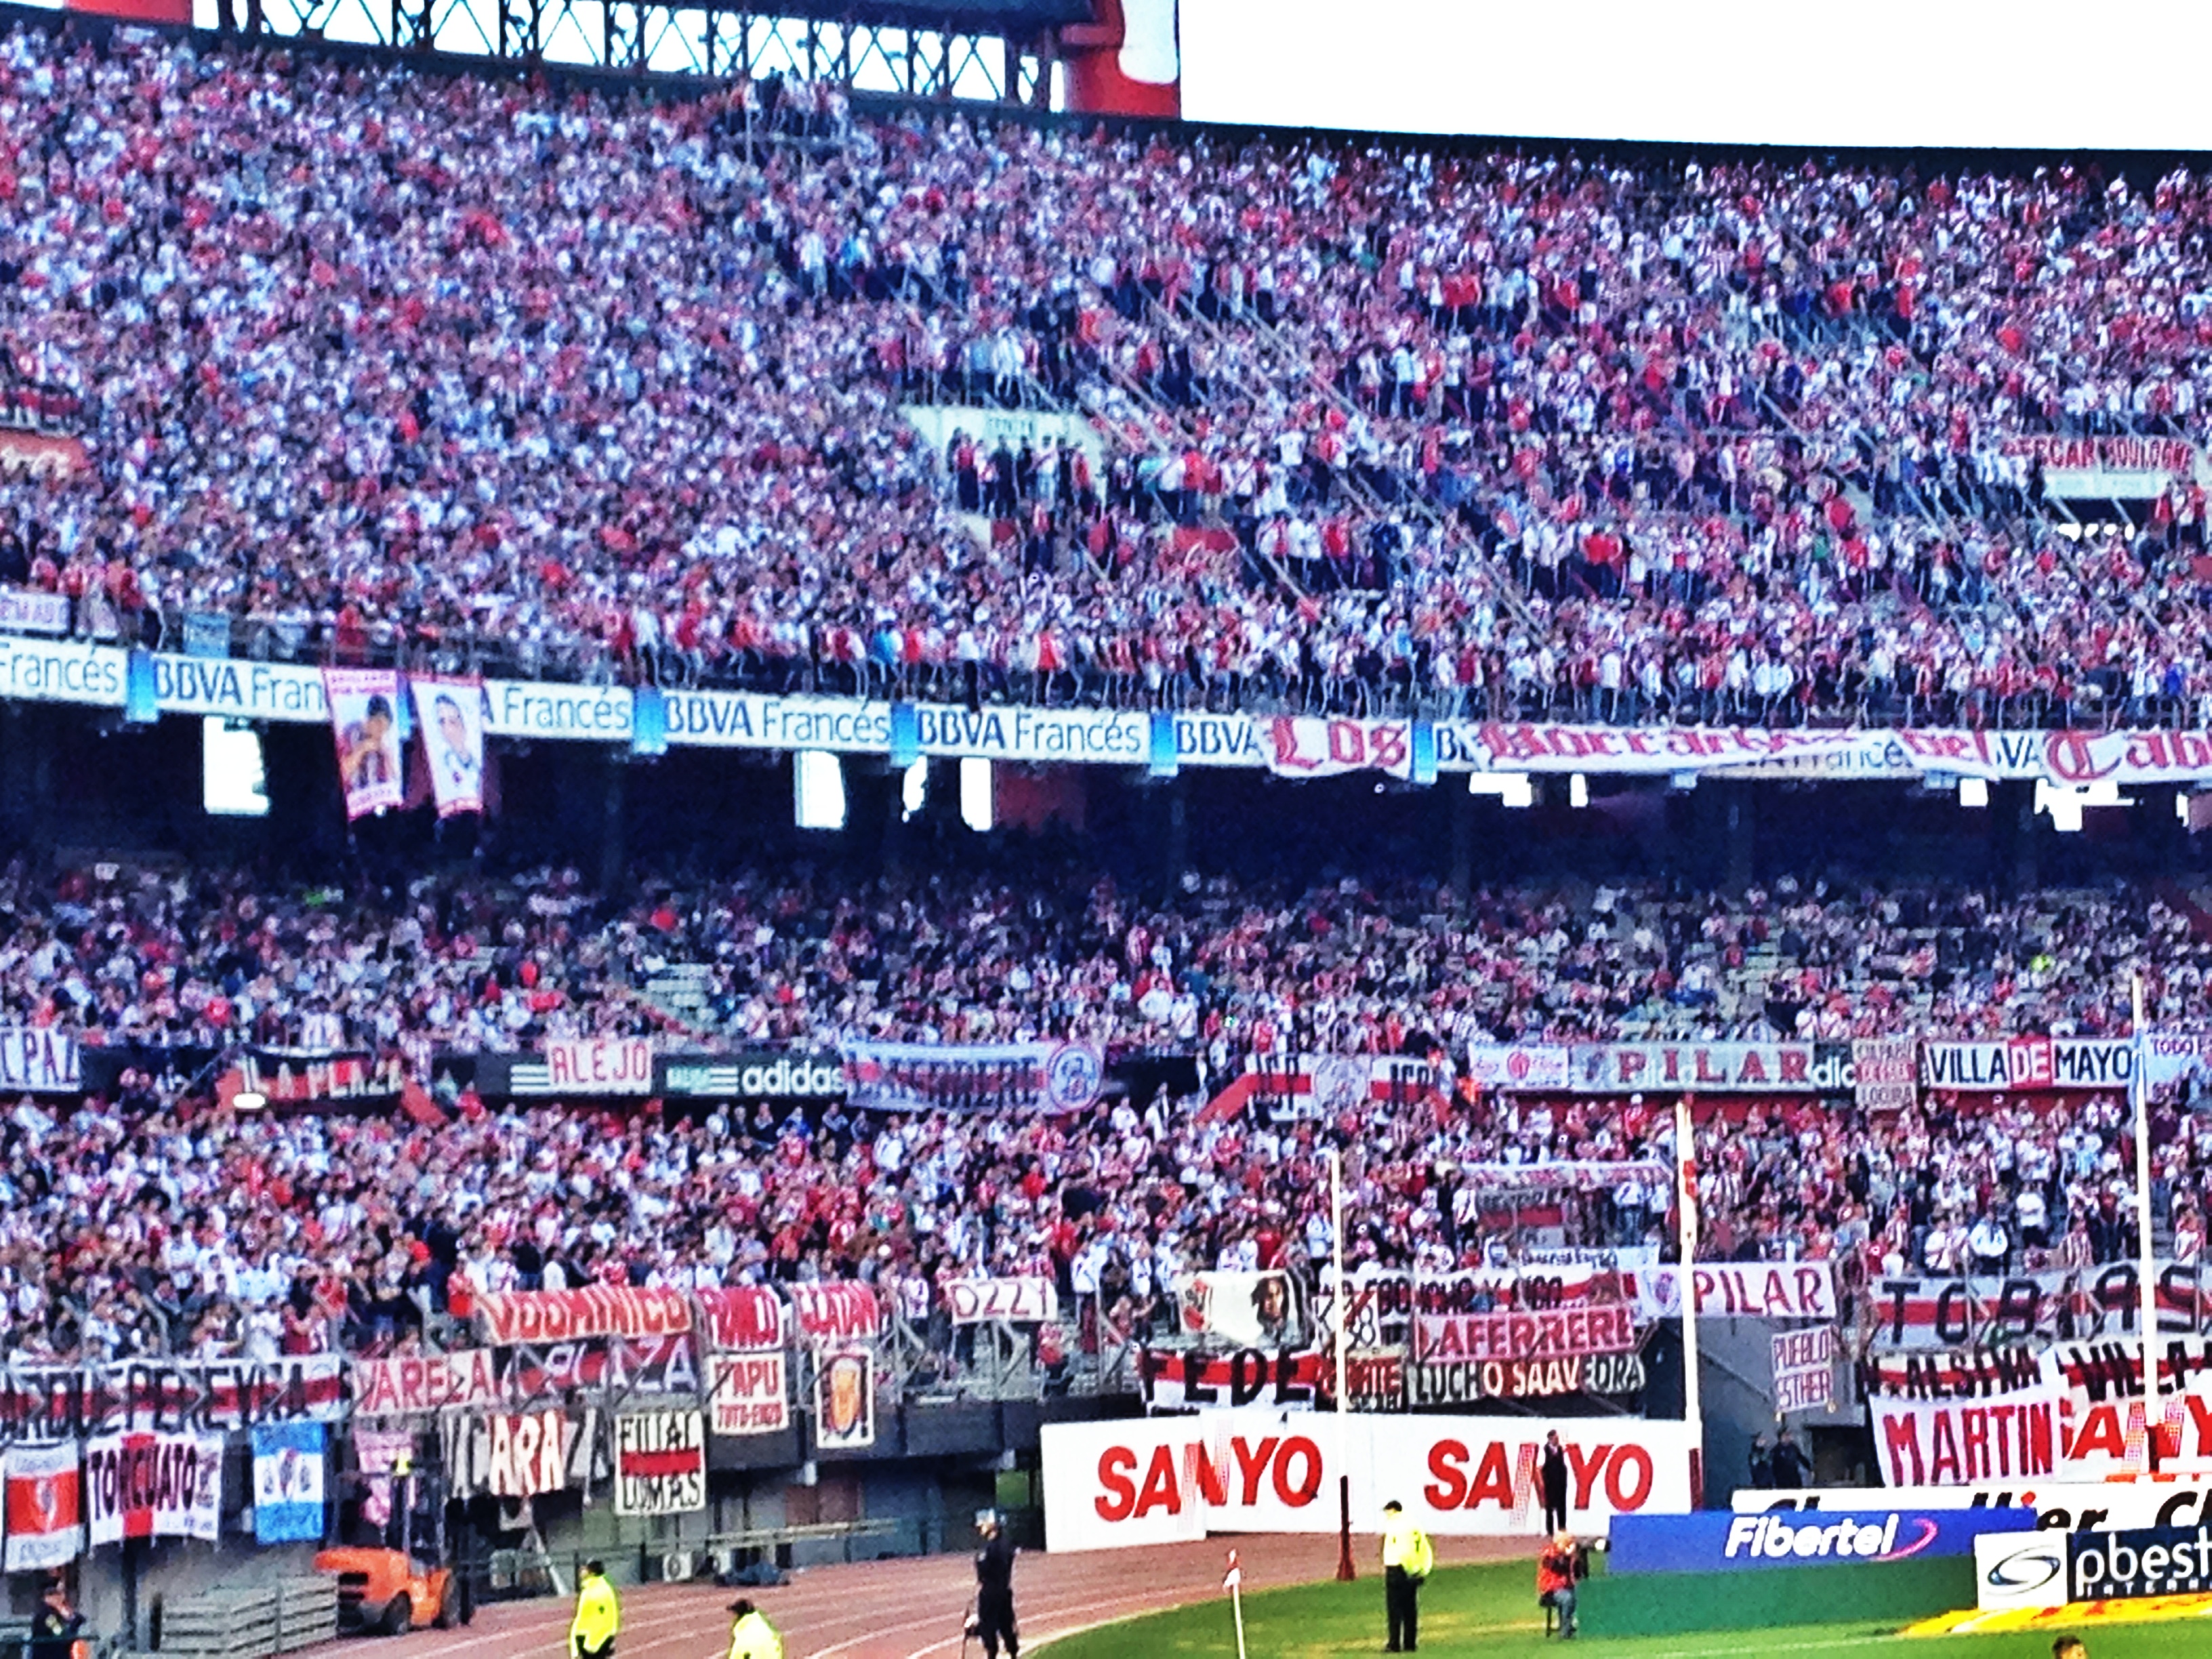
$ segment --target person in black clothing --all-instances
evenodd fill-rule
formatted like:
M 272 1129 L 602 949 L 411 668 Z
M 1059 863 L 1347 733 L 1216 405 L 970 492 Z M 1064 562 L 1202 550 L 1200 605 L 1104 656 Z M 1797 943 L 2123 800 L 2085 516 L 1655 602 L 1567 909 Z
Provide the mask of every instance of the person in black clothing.
M 997 1516 L 990 1513 L 978 1523 L 983 1542 L 975 1559 L 977 1584 L 975 1628 L 987 1659 L 997 1659 L 1002 1642 L 1008 1659 L 1018 1659 L 1019 1647 L 1012 1586 L 1015 1547 L 1006 1537 Z
M 1778 1489 L 1802 1489 L 1809 1473 L 1810 1463 L 1795 1441 L 1790 1431 L 1785 1427 L 1780 1432 L 1771 1455 L 1772 1484 Z
M 1541 1486 L 1545 1519 L 1544 1523 L 1547 1534 L 1566 1531 L 1568 1524 L 1569 1467 L 1559 1434 L 1554 1430 L 1547 1434 L 1541 1462 Z
M 49 1581 L 38 1612 L 33 1617 L 27 1659 L 71 1659 L 72 1651 L 82 1627 L 83 1619 L 70 1607 L 63 1581 L 58 1575 Z

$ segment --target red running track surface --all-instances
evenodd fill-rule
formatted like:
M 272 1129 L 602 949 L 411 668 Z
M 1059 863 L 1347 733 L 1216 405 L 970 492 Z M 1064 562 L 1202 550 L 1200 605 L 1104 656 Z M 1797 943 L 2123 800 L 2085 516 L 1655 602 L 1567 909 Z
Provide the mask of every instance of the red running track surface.
M 973 1590 L 973 1565 L 963 1554 L 804 1569 L 779 1589 L 732 1589 L 699 1586 L 653 1586 L 624 1592 L 617 1659 L 720 1659 L 726 1652 L 730 1601 L 750 1596 L 782 1632 L 788 1659 L 960 1659 L 963 1623 Z M 1017 1609 L 1024 1650 L 1103 1622 L 1222 1596 L 1221 1581 L 1229 1547 L 1237 1549 L 1247 1590 L 1279 1587 L 1333 1577 L 1336 1563 L 1336 1541 L 1328 1537 L 1256 1535 L 1082 1554 L 1023 1553 L 1015 1575 Z M 569 1601 L 543 1598 L 487 1606 L 467 1629 L 418 1632 L 375 1644 L 358 1659 L 565 1659 Z M 1532 1557 L 1536 1543 L 1528 1539 L 1437 1539 L 1437 1559 L 1450 1564 Z M 1378 1632 L 1382 1615 L 1376 1540 L 1354 1540 L 1362 1577 L 1376 1579 Z

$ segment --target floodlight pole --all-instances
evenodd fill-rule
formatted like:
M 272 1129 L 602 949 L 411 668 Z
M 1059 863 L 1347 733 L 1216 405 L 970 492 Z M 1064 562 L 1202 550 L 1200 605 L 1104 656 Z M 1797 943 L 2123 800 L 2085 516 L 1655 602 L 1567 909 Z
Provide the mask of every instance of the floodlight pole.
M 1692 1507 L 1702 1507 L 1704 1424 L 1702 1412 L 1699 1340 L 1694 1265 L 1698 1230 L 1692 1096 L 1679 1096 L 1675 1106 L 1675 1132 L 1680 1302 L 1681 1310 L 1685 1422 L 1690 1426 L 1690 1485 Z
M 1336 1573 L 1337 1582 L 1352 1582 L 1357 1577 L 1352 1547 L 1351 1492 L 1348 1458 L 1346 1366 L 1348 1310 L 1344 1278 L 1344 1224 L 1341 1149 L 1332 1146 L 1328 1151 L 1331 1200 L 1336 1456 L 1340 1474 L 1340 1553 Z
M 2142 1391 L 2144 1401 L 2144 1474 L 2155 1473 L 2159 1463 L 2157 1437 L 2162 1421 L 2160 1406 L 2158 1367 L 2155 1352 L 2158 1328 L 2148 1124 L 2143 988 L 2139 972 L 2131 980 L 2131 1042 L 2134 1049 L 2130 1081 L 2135 1139 L 2138 1248 L 2137 1268 L 2141 1337 Z

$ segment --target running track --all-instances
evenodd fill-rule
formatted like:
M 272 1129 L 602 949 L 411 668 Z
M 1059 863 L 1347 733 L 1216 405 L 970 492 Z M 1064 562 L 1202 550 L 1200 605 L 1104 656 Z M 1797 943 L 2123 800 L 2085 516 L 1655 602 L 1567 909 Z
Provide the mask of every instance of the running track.
M 782 1589 L 744 1590 L 692 1585 L 646 1587 L 623 1593 L 618 1659 L 719 1659 L 726 1651 L 729 1601 L 750 1595 L 780 1628 L 789 1659 L 960 1659 L 962 1624 L 974 1585 L 969 1557 L 949 1555 L 814 1568 L 796 1572 Z M 1229 1540 L 1217 1540 L 1076 1555 L 1023 1554 L 1016 1571 L 1017 1607 L 1025 1650 L 1097 1624 L 1218 1596 Z M 359 1650 L 359 1659 L 567 1659 L 568 1601 L 543 1598 L 487 1606 L 467 1629 L 418 1632 Z M 1277 1587 L 1328 1577 L 1335 1571 L 1335 1540 L 1326 1537 L 1252 1536 L 1235 1540 L 1249 1589 Z M 1437 1539 L 1437 1559 L 1447 1564 L 1530 1555 L 1531 1540 Z M 1362 1577 L 1377 1577 L 1376 1540 L 1354 1540 Z

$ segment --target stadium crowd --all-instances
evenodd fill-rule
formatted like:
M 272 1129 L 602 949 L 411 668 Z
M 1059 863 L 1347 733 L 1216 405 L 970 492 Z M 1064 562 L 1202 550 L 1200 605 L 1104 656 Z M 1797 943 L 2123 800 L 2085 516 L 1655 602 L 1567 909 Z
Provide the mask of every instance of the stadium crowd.
M 857 118 L 833 90 L 747 85 L 653 98 L 161 40 L 19 28 L 0 43 L 0 107 L 18 135 L 0 174 L 0 332 L 17 410 L 81 428 L 89 462 L 72 480 L 20 478 L 0 489 L 0 578 L 69 594 L 82 633 L 181 643 L 206 618 L 240 651 L 471 663 L 505 671 L 961 696 L 1717 720 L 2160 721 L 2202 719 L 2203 498 L 2189 461 L 2136 532 L 2075 534 L 2045 493 L 2036 441 L 2063 434 L 2200 441 L 2210 187 L 2187 173 L 2139 185 L 2066 167 L 1959 179 L 1755 163 L 1602 165 L 1563 157 L 987 125 L 959 114 Z M 954 398 L 1000 410 L 1009 425 L 925 443 L 898 403 Z
M 1066 1122 L 1000 1112 L 881 1117 L 836 1104 L 676 1113 L 489 1105 L 466 1088 L 440 1092 L 448 1121 L 242 1111 L 210 1098 L 207 1071 L 173 1079 L 137 1070 L 82 1107 L 24 1098 L 0 1124 L 0 1302 L 17 1357 L 269 1353 L 404 1343 L 471 1289 L 861 1277 L 949 1357 L 935 1281 L 959 1271 L 1048 1273 L 1088 1316 L 1089 1344 L 1172 1328 L 1168 1285 L 1199 1267 L 1309 1267 L 1328 1251 L 1323 1149 L 1352 1150 L 1352 1260 L 1436 1271 L 1507 1261 L 1516 1241 L 1662 1244 L 1670 1194 L 1644 1176 L 1553 1182 L 1545 1164 L 1669 1158 L 1671 1102 L 1492 1097 L 1461 1081 L 1462 1044 L 1498 1036 L 2118 1030 L 2087 988 L 2143 964 L 2160 1020 L 2194 1006 L 2203 949 L 2173 912 L 2126 888 L 2012 904 L 1937 887 L 1755 889 L 1736 902 L 1654 887 L 1476 894 L 1459 914 L 1434 890 L 1331 883 L 1292 894 L 1201 880 L 1166 904 L 1135 902 L 1104 878 L 849 883 L 829 870 L 664 888 L 608 902 L 557 870 L 516 881 L 422 879 L 408 890 L 261 894 L 242 876 L 76 872 L 47 891 L 15 868 L 0 888 L 10 1018 L 75 1026 L 88 1042 L 364 1046 L 404 1053 L 420 1077 L 441 1046 L 525 1047 L 566 1031 L 659 1028 L 702 1043 L 817 1045 L 877 1034 L 962 1042 L 1058 1034 L 1202 1053 L 1216 1087 L 1255 1049 L 1430 1054 L 1440 1090 L 1320 1109 L 1206 1113 L 1205 1096 L 1132 1097 Z M 1993 1109 L 1940 1095 L 1879 1125 L 1850 1107 L 1717 1111 L 1700 1131 L 1705 1252 L 1717 1258 L 1834 1257 L 1851 1285 L 1876 1273 L 2102 1261 L 2130 1250 L 2130 1153 L 2119 1108 L 2096 1098 Z M 2182 1255 L 2200 1249 L 2212 1119 L 2179 1097 L 2158 1102 L 2158 1200 Z M 714 967 L 707 1029 L 683 1032 L 644 988 L 660 968 L 688 960 Z M 1733 957 L 1767 983 L 1731 1014 L 1720 1006 Z

